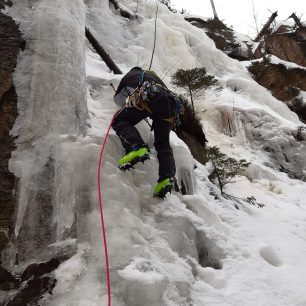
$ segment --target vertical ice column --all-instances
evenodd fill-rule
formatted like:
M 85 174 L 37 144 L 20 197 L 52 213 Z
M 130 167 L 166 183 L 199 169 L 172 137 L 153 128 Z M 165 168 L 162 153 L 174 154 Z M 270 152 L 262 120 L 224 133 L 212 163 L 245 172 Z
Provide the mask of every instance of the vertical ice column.
M 84 122 L 86 118 L 85 61 L 85 54 L 84 50 L 85 42 L 84 32 L 85 28 L 85 7 L 82 0 L 71 0 L 67 1 L 57 0 L 50 1 L 42 0 L 34 7 L 29 19 L 21 21 L 27 40 L 27 53 L 29 58 L 23 61 L 20 73 L 16 76 L 20 84 L 25 87 L 21 95 L 23 102 L 26 106 L 17 123 L 22 129 L 19 141 L 46 135 L 50 133 L 60 134 L 79 133 L 84 129 Z
M 21 1 L 14 4 L 11 14 L 20 21 L 23 35 L 27 42 L 26 49 L 20 56 L 15 75 L 19 100 L 19 116 L 14 127 L 13 134 L 18 135 L 17 148 L 10 162 L 10 168 L 19 179 L 19 196 L 15 232 L 18 237 L 18 246 L 19 252 L 25 259 L 34 250 L 52 242 L 54 238 L 54 226 L 52 216 L 56 210 L 54 197 L 57 189 L 54 179 L 56 165 L 60 164 L 55 161 L 54 150 L 61 145 L 60 134 L 81 134 L 85 129 L 85 120 L 87 116 L 86 97 L 85 50 L 85 8 L 83 0 L 71 0 L 67 1 L 57 0 L 39 0 L 30 9 L 26 1 Z M 65 179 L 73 181 L 73 176 Z
M 108 8 L 109 6 L 109 0 L 84 0 L 84 4 L 85 3 L 87 7 L 92 8 L 97 8 L 104 9 L 104 10 Z
M 194 194 L 196 185 L 196 180 L 194 170 L 195 163 L 192 155 L 188 147 L 182 140 L 178 138 L 176 134 L 172 132 L 170 138 L 176 165 L 176 176 L 177 182 L 179 187 L 185 189 L 186 194 Z

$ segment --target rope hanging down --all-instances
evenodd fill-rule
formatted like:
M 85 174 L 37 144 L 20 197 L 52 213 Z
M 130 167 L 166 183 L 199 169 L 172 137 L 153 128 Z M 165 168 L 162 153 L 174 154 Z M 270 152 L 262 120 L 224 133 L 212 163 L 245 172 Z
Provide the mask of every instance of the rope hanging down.
M 157 2 L 156 9 L 155 24 L 154 38 L 154 42 L 152 54 L 151 59 L 150 65 L 148 70 L 150 70 L 151 69 L 154 55 L 156 43 L 157 24 L 158 10 L 159 7 Z
M 118 111 L 114 114 L 114 115 L 109 126 L 105 137 L 102 146 L 99 159 L 98 168 L 98 195 L 99 201 L 100 211 L 102 230 L 104 245 L 105 258 L 106 270 L 106 278 L 108 293 L 108 306 L 111 306 L 111 286 L 110 275 L 109 262 L 107 245 L 106 234 L 104 218 L 103 211 L 103 203 L 101 195 L 101 168 L 105 146 L 107 141 L 112 124 L 116 115 L 117 115 Z

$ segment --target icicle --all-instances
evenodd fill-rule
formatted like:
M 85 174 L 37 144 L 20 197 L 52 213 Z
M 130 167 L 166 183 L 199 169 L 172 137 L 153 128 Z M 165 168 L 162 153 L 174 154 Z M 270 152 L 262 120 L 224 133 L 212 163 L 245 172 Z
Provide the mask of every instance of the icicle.
M 176 177 L 178 185 L 180 189 L 184 188 L 187 194 L 193 194 L 195 190 L 195 184 L 194 165 L 195 165 L 193 157 L 187 145 L 181 140 L 177 137 L 175 133 L 171 133 L 171 145 L 173 149 L 174 156 L 176 164 Z

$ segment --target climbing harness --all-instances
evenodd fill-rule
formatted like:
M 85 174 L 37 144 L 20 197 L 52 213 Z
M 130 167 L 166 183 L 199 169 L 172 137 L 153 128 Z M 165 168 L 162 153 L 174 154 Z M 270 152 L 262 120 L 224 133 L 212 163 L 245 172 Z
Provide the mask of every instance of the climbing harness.
M 100 209 L 100 213 L 102 230 L 104 245 L 105 258 L 106 272 L 106 278 L 108 293 L 108 306 L 111 306 L 111 283 L 110 279 L 109 262 L 107 244 L 105 225 L 103 211 L 103 203 L 101 193 L 101 169 L 103 158 L 104 151 L 111 127 L 114 120 L 119 111 L 117 111 L 114 115 L 109 126 L 105 137 L 102 146 L 99 159 L 98 168 L 98 196 Z
M 160 93 L 164 93 L 167 99 L 171 98 L 174 102 L 174 111 L 171 117 L 162 119 L 173 125 L 173 129 L 176 131 L 181 122 L 180 123 L 181 104 L 180 100 L 175 93 L 168 89 L 161 79 L 158 77 L 154 71 L 142 70 L 141 74 L 140 74 L 137 87 L 133 88 L 128 86 L 124 87 L 115 97 L 118 96 L 116 103 L 116 97 L 114 102 L 122 107 L 124 106 L 128 108 L 132 107 L 142 111 L 145 110 L 152 114 L 151 107 L 151 102 L 154 97 Z M 154 78 L 153 79 L 149 77 L 149 80 L 145 80 L 145 76 L 146 74 Z M 115 91 L 114 88 L 111 83 L 111 85 Z
M 145 103 L 147 103 L 158 93 L 160 93 L 160 89 L 158 89 L 159 85 L 153 82 L 145 81 L 140 85 L 127 97 L 126 102 L 126 107 L 134 107 L 140 110 L 142 110 L 146 109 L 146 107 Z
M 130 93 L 126 99 L 125 104 L 126 107 L 133 107 L 137 109 L 142 110 L 144 109 L 143 101 L 140 93 L 140 89 L 138 86 L 131 94 Z

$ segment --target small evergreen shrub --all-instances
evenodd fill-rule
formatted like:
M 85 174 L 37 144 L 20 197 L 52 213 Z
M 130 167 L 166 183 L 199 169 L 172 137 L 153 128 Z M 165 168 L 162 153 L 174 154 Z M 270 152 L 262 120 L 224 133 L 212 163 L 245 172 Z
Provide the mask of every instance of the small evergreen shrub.
M 195 68 L 186 70 L 179 69 L 172 75 L 171 79 L 171 83 L 175 86 L 179 88 L 183 88 L 189 96 L 191 101 L 192 108 L 195 118 L 194 104 L 194 100 L 202 95 L 203 95 L 205 89 L 211 86 L 216 85 L 217 81 L 213 76 L 207 74 L 204 66 L 199 68 Z
M 233 181 L 234 177 L 242 173 L 243 168 L 246 168 L 251 164 L 244 159 L 237 160 L 228 156 L 220 151 L 218 147 L 214 146 L 215 147 L 210 147 L 206 150 L 207 158 L 211 162 L 213 166 L 213 170 L 209 177 L 210 180 L 215 183 L 217 182 L 222 194 L 224 190 L 224 186 Z

